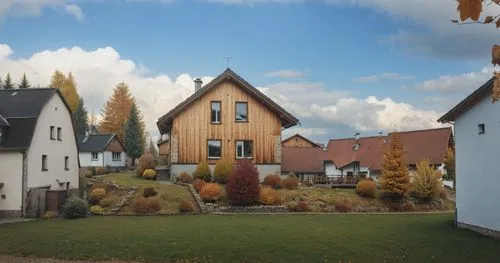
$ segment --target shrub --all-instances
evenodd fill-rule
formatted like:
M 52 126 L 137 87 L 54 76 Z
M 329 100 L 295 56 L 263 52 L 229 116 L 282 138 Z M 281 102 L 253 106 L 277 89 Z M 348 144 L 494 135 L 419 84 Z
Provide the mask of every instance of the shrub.
M 210 182 L 212 178 L 209 166 L 207 162 L 200 162 L 193 173 L 193 178 L 195 179 L 199 179 L 207 181 L 205 182 Z
M 95 167 L 91 167 L 91 172 L 92 176 L 95 176 L 96 174 L 96 168 Z
M 200 193 L 201 189 L 207 184 L 204 180 L 196 179 L 193 184 L 193 186 L 196 191 L 196 192 Z
M 410 202 L 407 202 L 403 204 L 400 209 L 402 210 L 400 211 L 407 212 L 413 212 L 415 210 L 415 206 L 414 204 Z
M 94 205 L 96 206 L 91 206 L 90 208 L 90 212 L 95 215 L 103 215 L 105 213 L 105 209 L 99 205 Z
M 141 177 L 146 169 L 154 169 L 155 167 L 155 163 L 154 158 L 152 154 L 148 152 L 146 152 L 139 158 L 137 167 L 136 172 L 137 177 Z
M 234 205 L 239 205 L 244 206 L 256 204 L 259 200 L 260 196 L 260 192 L 258 172 L 256 166 L 248 160 L 241 160 L 237 165 L 232 174 L 229 178 L 226 188 L 227 196 L 230 203 Z
M 406 154 L 403 143 L 400 139 L 398 133 L 392 133 L 389 143 L 384 153 L 384 158 L 382 166 L 382 175 L 380 179 L 380 187 L 384 197 L 395 200 L 399 200 L 405 196 L 409 188 L 410 179 L 408 173 L 408 168 L 406 162 Z
M 441 181 L 442 176 L 441 172 L 435 169 L 429 164 L 429 160 L 421 160 L 417 165 L 417 172 L 413 175 L 412 186 L 412 194 L 418 199 L 424 201 L 428 201 L 439 196 L 440 192 L 443 187 Z
M 293 201 L 289 201 L 285 203 L 285 205 L 289 211 L 295 211 L 296 208 L 298 203 L 297 202 L 292 200 Z
M 161 208 L 160 203 L 156 200 L 147 198 L 140 196 L 135 199 L 133 208 L 135 212 L 140 213 L 154 213 L 158 212 Z
M 265 205 L 277 205 L 281 203 L 281 201 L 277 193 L 274 189 L 270 188 L 261 188 L 260 193 L 260 202 Z
M 299 212 L 307 212 L 311 211 L 311 210 L 307 202 L 305 201 L 299 201 L 297 204 L 297 205 L 294 210 L 294 211 Z
M 179 211 L 183 213 L 186 212 L 192 212 L 194 211 L 194 207 L 192 203 L 193 202 L 185 201 L 187 200 L 182 200 L 179 204 Z
M 221 197 L 222 191 L 221 187 L 217 184 L 213 183 L 208 183 L 204 185 L 199 193 L 203 201 L 207 202 L 211 202 L 218 201 Z
M 88 205 L 86 201 L 75 196 L 71 196 L 71 197 L 67 199 L 66 203 L 64 204 L 63 209 L 65 217 L 70 219 L 79 218 L 83 218 L 87 216 L 88 209 Z
M 281 178 L 279 175 L 275 174 L 268 174 L 264 179 L 263 184 L 271 187 L 275 189 L 279 189 L 281 186 Z
M 335 207 L 336 211 L 344 213 L 352 211 L 352 202 L 348 199 L 347 199 L 343 198 L 345 199 L 336 200 L 335 205 Z
M 366 197 L 373 198 L 375 197 L 376 189 L 376 184 L 374 181 L 368 180 L 362 180 L 356 184 L 356 193 L 361 196 Z
M 91 204 L 96 205 L 94 204 L 99 204 L 102 199 L 103 199 L 106 194 L 106 192 L 104 188 L 95 188 L 90 192 L 89 196 L 89 200 Z
M 93 167 L 95 172 L 95 175 L 100 175 L 107 174 L 109 173 L 109 169 L 106 167 Z
M 215 182 L 223 184 L 226 184 L 228 179 L 232 172 L 233 168 L 233 163 L 228 159 L 224 159 L 216 162 L 213 175 L 214 177 Z
M 46 220 L 48 219 L 57 218 L 57 212 L 55 211 L 46 211 L 42 216 L 41 214 L 41 218 Z
M 156 178 L 157 173 L 155 169 L 145 169 L 142 175 L 142 178 L 151 180 L 155 180 Z
M 193 178 L 185 172 L 184 172 L 180 174 L 179 179 L 180 182 L 183 183 L 189 184 L 193 182 Z
M 290 173 L 286 178 L 282 180 L 282 186 L 288 189 L 292 189 L 297 188 L 299 184 L 299 180 L 298 179 L 294 173 Z
M 145 189 L 144 187 L 143 193 L 143 197 L 147 198 L 150 197 L 155 196 L 157 195 L 157 191 L 154 188 L 150 187 L 146 187 Z

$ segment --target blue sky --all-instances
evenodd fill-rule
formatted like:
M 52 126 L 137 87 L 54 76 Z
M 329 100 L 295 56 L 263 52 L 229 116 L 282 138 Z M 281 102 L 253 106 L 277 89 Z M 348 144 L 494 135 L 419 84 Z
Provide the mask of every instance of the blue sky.
M 356 130 L 368 134 L 380 131 L 389 132 L 393 129 L 411 129 L 436 127 L 431 121 L 490 77 L 489 53 L 491 46 L 500 35 L 487 26 L 458 28 L 448 20 L 455 17 L 455 2 L 425 0 L 403 5 L 397 1 L 370 0 L 362 1 L 239 0 L 201 1 L 70 1 L 35 1 L 31 7 L 16 5 L 17 0 L 12 5 L 0 3 L 0 44 L 4 45 L 4 57 L 9 63 L 0 64 L 0 76 L 10 72 L 15 76 L 25 72 L 32 73 L 34 82 L 48 83 L 48 75 L 56 68 L 74 72 L 82 94 L 91 110 L 97 111 L 113 88 L 110 83 L 102 84 L 90 78 L 123 79 L 135 84 L 132 90 L 141 93 L 141 85 L 147 83 L 147 91 L 163 91 L 161 83 L 152 83 L 168 75 L 172 83 L 182 85 L 171 89 L 172 94 L 163 94 L 166 100 L 163 104 L 159 96 L 153 103 L 141 94 L 135 94 L 144 105 L 143 113 L 148 121 L 153 123 L 158 114 L 166 111 L 192 91 L 178 90 L 191 84 L 180 76 L 206 76 L 207 81 L 223 71 L 227 65 L 222 56 L 231 56 L 231 68 L 296 114 L 304 126 L 288 133 L 302 132 L 318 140 L 334 137 L 351 136 Z M 133 63 L 133 69 L 112 71 L 113 64 Z M 478 43 L 474 48 L 466 44 L 471 39 Z M 100 70 L 100 58 L 108 68 Z M 102 54 L 97 50 L 107 47 L 111 48 Z M 390 99 L 395 105 L 390 105 L 383 99 Z M 415 4 L 428 6 L 429 11 Z M 88 67 L 82 60 L 94 65 Z

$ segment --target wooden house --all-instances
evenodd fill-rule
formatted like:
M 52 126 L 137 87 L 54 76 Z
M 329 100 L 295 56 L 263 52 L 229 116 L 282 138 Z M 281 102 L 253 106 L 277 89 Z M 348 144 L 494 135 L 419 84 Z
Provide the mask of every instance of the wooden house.
M 261 179 L 270 173 L 280 173 L 281 167 L 281 132 L 285 129 L 298 124 L 298 120 L 280 106 L 234 72 L 229 68 L 220 75 L 203 87 L 200 79 L 195 79 L 195 93 L 171 110 L 157 121 L 157 125 L 163 138 L 168 138 L 168 145 L 162 146 L 170 151 L 168 155 L 172 177 L 178 176 L 182 172 L 192 173 L 199 162 L 207 161 L 212 169 L 218 159 L 228 158 L 234 162 L 243 159 L 251 159 L 257 166 Z
M 296 134 L 282 141 L 282 146 L 285 147 L 308 147 L 321 148 L 321 145 L 318 144 L 299 134 Z

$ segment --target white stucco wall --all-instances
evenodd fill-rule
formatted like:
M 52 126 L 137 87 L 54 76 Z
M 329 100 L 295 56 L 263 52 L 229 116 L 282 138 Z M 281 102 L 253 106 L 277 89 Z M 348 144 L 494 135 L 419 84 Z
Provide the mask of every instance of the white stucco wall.
M 70 188 L 78 188 L 78 175 L 79 171 L 77 145 L 74 131 L 71 120 L 71 114 L 65 106 L 60 96 L 55 93 L 42 110 L 38 119 L 31 145 L 27 152 L 28 168 L 28 173 L 27 184 L 28 188 L 47 185 L 51 185 L 51 190 L 64 189 L 65 185 L 60 186 L 56 180 L 63 182 L 70 182 Z M 62 141 L 50 140 L 50 126 L 54 126 L 57 132 L 57 127 L 62 127 Z M 42 171 L 42 155 L 47 155 L 47 159 L 48 171 Z M 65 155 L 69 157 L 68 164 L 69 168 L 66 172 L 64 163 Z
M 258 164 L 256 166 L 259 173 L 259 181 L 263 181 L 265 177 L 269 174 L 280 174 L 281 172 L 281 165 L 279 164 L 269 164 L 271 165 Z M 180 176 L 181 173 L 185 172 L 189 174 L 190 176 L 194 172 L 197 166 L 196 164 L 171 164 L 171 178 L 173 179 Z M 209 167 L 212 173 L 214 169 L 215 165 L 209 165 Z
M 335 177 L 336 176 L 340 176 L 342 175 L 342 171 L 341 170 L 336 168 L 335 164 L 332 162 L 324 162 L 325 169 L 325 173 L 326 175 L 331 177 L 331 176 Z M 346 176 L 347 174 L 347 172 L 354 172 L 354 167 L 351 165 L 343 168 L 343 175 Z M 370 172 L 369 168 L 365 167 L 360 167 L 359 170 L 361 172 L 367 172 L 368 174 L 368 176 L 370 176 Z
M 499 189 L 500 181 L 500 172 L 497 167 L 500 155 L 500 103 L 496 103 L 492 104 L 490 96 L 488 96 L 457 118 L 455 122 L 456 164 L 456 197 L 457 219 L 459 223 L 463 223 L 493 230 L 500 231 L 500 193 Z M 478 134 L 478 124 L 485 123 L 485 134 Z
M 91 157 L 91 153 L 89 152 L 80 152 L 79 154 L 80 162 L 80 166 L 83 167 L 102 167 L 103 165 L 103 154 L 102 152 L 98 152 L 98 159 L 96 160 L 92 160 Z
M 109 151 L 105 151 L 104 154 L 104 166 L 117 167 L 125 167 L 126 155 L 123 151 L 121 154 L 121 159 L 118 161 L 113 160 L 112 157 L 112 152 Z
M 0 196 L 4 194 L 6 198 L 4 199 L 0 197 L 0 210 L 21 210 L 22 202 L 22 165 L 23 157 L 22 153 L 16 152 L 0 152 L 0 183 L 4 183 L 4 185 L 0 190 Z

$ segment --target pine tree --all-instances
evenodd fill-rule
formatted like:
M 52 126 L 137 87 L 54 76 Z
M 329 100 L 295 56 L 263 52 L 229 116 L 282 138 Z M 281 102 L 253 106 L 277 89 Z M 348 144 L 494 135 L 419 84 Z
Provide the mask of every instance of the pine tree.
M 26 88 L 30 88 L 31 86 L 27 78 L 25 73 L 24 73 L 20 83 L 19 86 L 20 89 Z
M 125 147 L 130 158 L 132 158 L 133 163 L 135 163 L 135 159 L 139 158 L 144 152 L 143 143 L 143 139 L 141 135 L 141 126 L 138 111 L 134 103 L 132 104 L 126 126 L 125 131 Z
M 406 154 L 403 143 L 397 133 L 391 134 L 389 144 L 384 153 L 384 160 L 382 166 L 382 175 L 380 179 L 380 188 L 386 197 L 394 199 L 401 199 L 407 192 L 410 182 L 410 178 L 406 161 Z
M 12 80 L 9 73 L 7 73 L 3 86 L 3 89 L 9 90 L 14 89 L 14 83 L 13 85 Z
M 78 108 L 74 114 L 74 118 L 77 132 L 78 135 L 82 136 L 89 130 L 88 119 L 88 113 L 85 107 L 83 98 L 81 97 L 80 96 Z
M 61 71 L 56 70 L 52 76 L 51 79 L 50 87 L 59 89 L 62 95 L 70 107 L 71 111 L 74 112 L 77 110 L 79 101 L 79 96 L 76 89 L 76 83 L 74 78 L 71 72 L 69 73 L 67 78 Z

